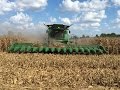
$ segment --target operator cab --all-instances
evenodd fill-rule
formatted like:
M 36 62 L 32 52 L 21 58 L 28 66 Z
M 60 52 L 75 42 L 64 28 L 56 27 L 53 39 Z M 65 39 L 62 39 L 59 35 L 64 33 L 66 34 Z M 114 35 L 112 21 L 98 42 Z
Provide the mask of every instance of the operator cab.
M 64 41 L 68 42 L 69 40 L 69 34 L 70 32 L 68 28 L 71 26 L 60 24 L 52 24 L 50 25 L 46 25 L 48 28 L 47 32 L 49 37 L 53 39 Z

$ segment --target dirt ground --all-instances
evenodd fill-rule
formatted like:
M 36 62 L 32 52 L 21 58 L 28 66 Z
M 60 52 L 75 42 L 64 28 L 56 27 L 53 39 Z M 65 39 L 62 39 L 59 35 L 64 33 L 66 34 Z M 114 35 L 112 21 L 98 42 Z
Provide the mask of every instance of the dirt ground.
M 16 54 L 6 53 L 0 52 L 0 90 L 120 90 L 120 55 L 99 55 L 101 56 L 93 55 L 67 55 L 39 54 Z

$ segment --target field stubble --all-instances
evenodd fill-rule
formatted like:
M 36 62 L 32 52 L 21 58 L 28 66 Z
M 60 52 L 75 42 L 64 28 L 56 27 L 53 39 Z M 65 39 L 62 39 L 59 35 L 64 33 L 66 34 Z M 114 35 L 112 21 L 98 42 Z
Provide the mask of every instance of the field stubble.
M 120 90 L 120 55 L 103 55 L 97 56 L 88 55 L 90 56 L 82 55 L 63 55 L 43 54 L 10 54 L 1 52 L 0 55 L 0 83 L 1 89 L 6 90 L 14 90 L 18 89 L 23 90 Z

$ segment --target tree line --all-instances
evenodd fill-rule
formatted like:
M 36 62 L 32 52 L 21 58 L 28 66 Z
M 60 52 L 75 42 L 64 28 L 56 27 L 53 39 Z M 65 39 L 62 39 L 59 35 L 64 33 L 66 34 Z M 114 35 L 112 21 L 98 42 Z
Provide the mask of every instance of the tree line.
M 120 37 L 120 34 L 112 33 L 109 34 L 103 33 L 99 36 L 97 34 L 96 37 Z
M 120 37 L 120 34 L 112 33 L 107 33 L 109 34 L 103 33 L 99 35 L 97 34 L 93 37 Z M 70 38 L 74 39 L 83 38 L 88 38 L 92 36 L 87 35 L 83 35 L 79 37 L 75 35 Z

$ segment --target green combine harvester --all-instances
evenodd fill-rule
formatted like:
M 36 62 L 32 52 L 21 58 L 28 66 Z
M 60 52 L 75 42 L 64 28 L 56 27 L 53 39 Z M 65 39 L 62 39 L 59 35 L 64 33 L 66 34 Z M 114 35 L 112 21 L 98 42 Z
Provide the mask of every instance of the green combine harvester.
M 33 44 L 31 43 L 14 43 L 8 47 L 8 52 L 13 53 L 46 53 L 61 54 L 79 54 L 92 55 L 96 54 L 101 55 L 99 54 L 104 54 L 106 53 L 106 49 L 103 46 L 99 45 L 79 45 L 81 46 L 77 45 L 71 45 L 70 34 L 69 28 L 71 25 L 70 26 L 61 24 L 54 24 L 50 25 L 46 25 L 48 29 L 47 29 L 46 33 L 48 34 L 47 45 L 41 45 L 43 46 Z M 60 47 L 50 46 L 51 42 L 52 39 L 53 41 L 53 39 L 57 42 L 64 44 L 64 48 L 62 44 L 62 47 Z

